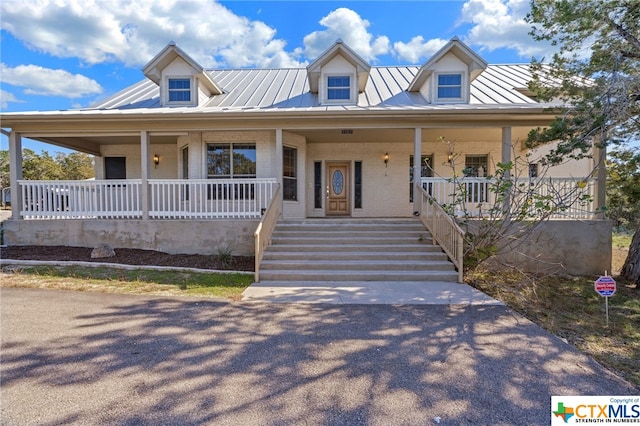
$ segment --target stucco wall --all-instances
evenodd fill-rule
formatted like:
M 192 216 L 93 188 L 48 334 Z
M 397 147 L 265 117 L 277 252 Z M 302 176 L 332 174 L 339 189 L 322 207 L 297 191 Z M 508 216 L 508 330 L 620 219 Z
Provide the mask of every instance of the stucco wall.
M 258 224 L 259 220 L 210 220 L 204 221 L 168 220 L 30 220 L 7 220 L 3 222 L 5 244 L 10 245 L 57 245 L 81 247 L 94 247 L 104 242 L 115 248 L 132 248 L 156 250 L 173 254 L 217 254 L 219 250 L 232 249 L 234 255 L 254 255 L 254 239 L 253 234 Z
M 565 273 L 573 275 L 602 275 L 607 271 L 611 272 L 612 252 L 612 226 L 610 221 L 578 221 L 552 220 L 540 225 L 524 243 L 507 246 L 506 253 L 499 257 L 500 261 L 516 265 L 519 269 L 538 273 Z

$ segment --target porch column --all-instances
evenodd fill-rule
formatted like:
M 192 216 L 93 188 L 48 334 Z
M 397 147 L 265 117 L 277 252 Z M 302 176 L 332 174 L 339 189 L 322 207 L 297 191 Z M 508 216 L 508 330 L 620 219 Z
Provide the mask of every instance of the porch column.
M 501 163 L 506 164 L 511 161 L 512 149 L 512 127 L 502 127 L 502 138 L 501 159 Z M 505 173 L 505 177 L 507 178 L 511 176 L 511 173 L 508 169 Z
M 419 199 L 418 194 L 415 187 L 420 184 L 421 176 L 421 167 L 422 139 L 422 129 L 417 126 L 414 130 L 414 154 L 413 171 L 412 169 L 414 187 L 413 189 L 414 193 L 413 202 L 413 212 L 419 212 L 420 210 L 421 200 Z
M 277 128 L 276 130 L 275 165 L 275 170 L 277 182 L 280 188 L 282 196 L 283 186 L 283 132 L 282 128 Z M 283 196 L 280 197 L 281 202 L 280 211 L 283 212 Z
M 501 163 L 506 164 L 511 161 L 512 145 L 512 127 L 502 127 L 502 136 L 501 159 Z M 503 206 L 503 211 L 508 212 L 510 209 L 511 198 L 508 192 L 505 196 Z M 503 178 L 507 180 L 511 178 L 511 170 L 505 170 Z M 486 174 L 489 171 L 485 171 Z
M 149 142 L 149 135 L 148 131 L 141 131 L 140 137 L 141 147 L 141 199 L 142 219 L 145 220 L 149 219 L 149 204 L 150 206 L 149 187 L 148 180 L 150 172 Z
M 20 134 L 12 131 L 9 135 L 9 150 L 10 172 L 10 184 L 11 198 L 12 220 L 19 220 L 22 209 L 22 195 L 18 183 L 23 177 L 22 139 Z

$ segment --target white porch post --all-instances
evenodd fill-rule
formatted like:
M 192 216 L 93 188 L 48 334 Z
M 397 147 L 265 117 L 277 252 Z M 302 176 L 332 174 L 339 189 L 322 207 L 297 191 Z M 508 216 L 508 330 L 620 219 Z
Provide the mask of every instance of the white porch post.
M 417 126 L 414 130 L 414 148 L 413 177 L 414 188 L 413 207 L 413 211 L 416 212 L 420 211 L 420 201 L 415 186 L 421 184 L 421 169 L 422 139 L 422 129 Z
M 10 185 L 11 197 L 12 219 L 15 220 L 19 220 L 22 209 L 22 195 L 18 183 L 23 177 L 22 139 L 20 134 L 12 131 L 9 136 L 9 150 L 10 172 Z
M 501 162 L 505 164 L 511 161 L 512 145 L 512 127 L 502 127 L 502 139 L 501 158 Z M 508 169 L 505 173 L 505 177 L 511 177 L 511 173 Z
M 283 191 L 283 132 L 282 128 L 277 128 L 276 131 L 275 163 L 275 167 L 276 179 L 281 191 Z M 281 197 L 281 202 L 280 211 L 283 212 L 283 197 Z
M 512 127 L 502 127 L 502 136 L 501 159 L 501 163 L 506 164 L 511 161 L 512 145 Z M 506 212 L 510 210 L 511 198 L 510 193 L 506 193 L 504 198 L 503 209 Z M 504 173 L 504 179 L 510 179 L 511 175 L 511 171 L 507 169 Z M 486 174 L 489 171 L 485 171 Z
M 141 147 L 141 202 L 142 216 L 143 220 L 147 220 L 149 216 L 150 197 L 149 196 L 149 186 L 148 182 L 150 171 L 149 142 L 149 135 L 148 131 L 141 131 L 140 137 Z

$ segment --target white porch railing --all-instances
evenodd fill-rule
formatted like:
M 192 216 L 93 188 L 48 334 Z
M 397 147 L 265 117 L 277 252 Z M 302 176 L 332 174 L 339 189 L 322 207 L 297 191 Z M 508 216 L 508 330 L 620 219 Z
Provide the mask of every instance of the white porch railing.
M 233 179 L 211 180 L 148 180 L 148 214 L 150 218 L 177 219 L 243 218 L 259 218 L 273 198 L 277 184 L 275 179 Z M 142 218 L 145 212 L 142 197 L 142 181 L 137 179 L 132 180 L 72 181 L 40 181 L 22 180 L 18 182 L 22 198 L 21 216 L 25 219 L 70 219 L 97 218 L 101 219 Z
M 435 240 L 441 247 L 458 270 L 458 282 L 463 283 L 463 277 L 464 237 L 465 233 L 450 215 L 445 212 L 443 208 L 439 205 L 427 191 L 420 187 L 416 187 L 416 192 L 418 195 L 420 203 L 420 220 L 427 228 Z
M 255 255 L 255 263 L 254 276 L 255 282 L 260 282 L 260 264 L 261 262 L 267 247 L 271 244 L 271 238 L 281 212 L 282 197 L 279 185 L 272 200 L 256 230 L 254 233 Z
M 153 218 L 174 219 L 238 218 L 259 218 L 273 198 L 277 184 L 275 179 L 196 179 L 179 181 L 167 180 L 149 180 L 150 189 L 151 205 L 149 216 Z
M 140 217 L 142 213 L 140 198 L 141 180 L 73 181 L 42 181 L 22 180 L 18 182 L 22 197 L 22 207 L 21 214 L 24 219 L 57 219 L 92 218 L 133 218 Z
M 513 190 L 514 204 L 521 212 L 524 207 L 532 218 L 536 216 L 536 209 L 535 202 L 527 203 L 527 197 L 532 200 L 534 192 L 539 197 L 546 197 L 545 201 L 557 210 L 549 217 L 555 219 L 593 219 L 595 214 L 595 203 L 596 181 L 570 178 L 543 178 L 535 179 L 521 178 L 516 180 Z M 494 182 L 489 178 L 465 177 L 456 181 L 446 178 L 421 178 L 422 188 L 440 204 L 450 206 L 455 215 L 460 216 L 467 214 L 472 217 L 481 217 L 487 215 L 490 209 L 495 206 L 496 194 L 489 189 Z M 578 200 L 570 205 L 566 205 L 567 200 Z

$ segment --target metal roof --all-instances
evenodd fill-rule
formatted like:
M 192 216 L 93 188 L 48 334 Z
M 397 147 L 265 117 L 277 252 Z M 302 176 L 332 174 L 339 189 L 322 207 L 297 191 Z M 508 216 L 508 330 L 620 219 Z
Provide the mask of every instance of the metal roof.
M 471 84 L 469 104 L 431 104 L 419 93 L 406 91 L 420 68 L 416 66 L 372 67 L 365 91 L 359 94 L 357 104 L 328 106 L 319 103 L 317 94 L 311 93 L 306 68 L 274 69 L 227 69 L 206 71 L 225 93 L 213 96 L 196 107 L 179 107 L 185 112 L 192 110 L 202 111 L 259 110 L 332 110 L 340 109 L 353 110 L 415 109 L 459 109 L 515 106 L 520 105 L 541 106 L 536 100 L 522 94 L 531 78 L 528 64 L 513 65 L 489 65 Z M 178 108 L 161 108 L 159 86 L 150 80 L 143 80 L 123 90 L 104 101 L 86 110 L 118 110 L 123 112 L 127 110 L 166 109 L 176 112 Z

